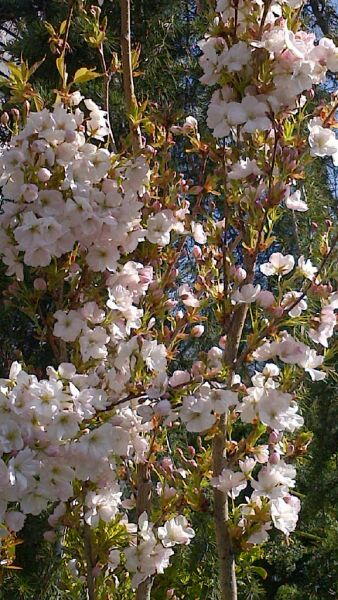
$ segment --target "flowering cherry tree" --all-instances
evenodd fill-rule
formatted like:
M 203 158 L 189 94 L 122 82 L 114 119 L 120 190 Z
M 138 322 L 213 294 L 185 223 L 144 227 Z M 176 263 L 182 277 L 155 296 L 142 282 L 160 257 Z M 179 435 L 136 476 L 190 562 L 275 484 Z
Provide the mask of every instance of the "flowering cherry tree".
M 150 598 L 154 578 L 168 567 L 176 546 L 190 544 L 196 534 L 190 524 L 191 513 L 202 511 L 211 495 L 219 562 L 220 599 L 237 599 L 235 556 L 266 540 L 273 526 L 289 536 L 296 526 L 300 503 L 296 493 L 295 459 L 305 451 L 308 441 L 297 401 L 298 388 L 329 376 L 324 357 L 334 330 L 338 296 L 330 284 L 335 240 L 329 231 L 321 246 L 321 257 L 292 255 L 287 239 L 278 236 L 278 226 L 291 210 L 294 218 L 309 209 L 302 188 L 305 167 L 317 157 L 329 156 L 338 161 L 338 143 L 333 132 L 335 100 L 310 112 L 314 86 L 324 83 L 327 71 L 337 71 L 338 51 L 328 38 L 319 40 L 300 28 L 301 0 L 218 0 L 211 13 L 209 30 L 200 44 L 201 83 L 213 88 L 206 121 L 212 135 L 201 136 L 198 123 L 192 116 L 168 129 L 149 115 L 145 106 L 139 106 L 134 92 L 129 0 L 121 0 L 122 46 L 121 68 L 130 133 L 125 140 L 115 140 L 107 112 L 73 88 L 97 75 L 81 66 L 70 84 L 66 66 L 67 37 L 57 64 L 62 81 L 54 106 L 29 113 L 1 154 L 0 169 L 3 203 L 0 218 L 1 260 L 6 266 L 12 303 L 31 318 L 39 341 L 50 348 L 54 358 L 43 377 L 14 361 L 7 379 L 1 380 L 0 467 L 0 520 L 11 535 L 22 530 L 26 517 L 49 510 L 47 541 L 62 540 L 69 590 L 87 590 L 88 599 L 107 598 L 107 590 L 128 589 L 139 600 Z M 173 150 L 177 141 L 200 162 L 200 180 L 191 184 L 173 170 Z M 219 343 L 191 357 L 188 369 L 180 369 L 180 357 L 190 339 L 202 344 L 209 318 L 215 319 Z M 176 431 L 183 432 L 188 446 L 173 450 L 171 440 Z M 105 33 L 98 6 L 92 12 L 97 31 Z M 189 257 L 189 277 L 181 278 L 181 257 Z M 102 38 L 96 45 L 102 55 Z M 65 37 L 71 24 L 70 11 Z

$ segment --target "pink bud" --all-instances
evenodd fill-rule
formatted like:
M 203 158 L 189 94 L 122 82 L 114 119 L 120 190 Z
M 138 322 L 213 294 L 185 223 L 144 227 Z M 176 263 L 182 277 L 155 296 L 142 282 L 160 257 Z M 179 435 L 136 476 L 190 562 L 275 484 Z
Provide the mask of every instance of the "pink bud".
M 192 337 L 198 338 L 202 336 L 204 332 L 204 326 L 202 325 L 196 325 L 191 329 L 191 333 Z
M 224 335 L 220 337 L 218 344 L 223 350 L 225 350 L 227 342 L 227 337 L 228 336 Z
M 79 264 L 78 263 L 74 263 L 70 266 L 69 271 L 72 275 L 73 274 L 79 273 L 81 270 L 81 268 Z
M 200 247 L 196 245 L 195 245 L 192 250 L 192 253 L 195 259 L 198 260 L 202 257 L 202 251 Z
M 234 275 L 234 280 L 239 283 L 243 282 L 246 279 L 247 275 L 246 270 L 241 267 L 235 267 L 235 271 L 233 277 Z
M 14 121 L 17 122 L 19 121 L 20 117 L 20 113 L 18 109 L 17 108 L 13 108 L 12 110 L 11 108 L 11 113 Z
M 95 565 L 95 566 L 92 570 L 93 577 L 98 577 L 100 575 L 101 571 L 101 567 L 99 565 Z
M 44 532 L 43 536 L 45 540 L 51 543 L 55 542 L 57 535 L 56 537 L 56 532 L 52 530 Z
M 177 301 L 171 300 L 170 299 L 165 302 L 165 306 L 169 309 L 173 308 L 177 305 Z
M 44 291 L 47 289 L 47 285 L 44 279 L 42 278 L 36 278 L 33 283 L 34 289 L 40 291 Z
M 259 294 L 256 300 L 257 304 L 262 307 L 266 308 L 270 306 L 274 303 L 275 299 L 273 293 L 267 290 L 262 290 Z
M 0 120 L 2 125 L 6 126 L 9 122 L 10 118 L 8 113 L 6 112 L 4 112 L 1 116 Z
M 194 457 L 196 453 L 195 448 L 192 446 L 188 446 L 188 451 L 191 456 Z
M 201 361 L 197 361 L 193 363 L 191 371 L 192 375 L 195 377 L 202 374 L 205 370 L 206 369 L 205 364 Z
M 37 173 L 37 175 L 38 179 L 42 182 L 46 182 L 50 179 L 52 174 L 51 173 L 48 169 L 44 168 L 40 168 Z
M 172 460 L 168 457 L 166 457 L 162 459 L 161 464 L 162 468 L 167 470 L 171 472 L 173 471 L 173 465 Z
M 270 456 L 269 459 L 269 463 L 273 465 L 274 465 L 278 464 L 280 457 L 279 459 L 279 454 L 277 452 L 273 452 Z
M 272 431 L 269 436 L 269 440 L 268 438 L 269 444 L 276 444 L 279 440 L 279 436 L 278 432 L 274 431 Z
M 269 311 L 274 317 L 279 318 L 283 316 L 284 312 L 284 308 L 280 306 L 275 306 L 277 307 L 270 307 L 270 309 Z

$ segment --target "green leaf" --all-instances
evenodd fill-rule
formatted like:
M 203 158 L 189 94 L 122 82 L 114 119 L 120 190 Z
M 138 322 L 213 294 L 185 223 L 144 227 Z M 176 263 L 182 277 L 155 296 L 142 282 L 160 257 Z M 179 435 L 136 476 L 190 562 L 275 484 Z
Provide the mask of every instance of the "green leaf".
M 45 60 L 46 57 L 45 56 L 39 61 L 38 61 L 31 66 L 28 71 L 28 78 L 30 78 L 41 65 Z
M 261 578 L 265 580 L 267 577 L 267 572 L 264 568 L 256 566 L 253 566 L 252 569 L 252 571 L 258 574 Z
M 74 83 L 78 84 L 83 83 L 92 80 L 98 77 L 103 76 L 99 73 L 95 73 L 95 69 L 88 69 L 84 67 L 79 69 L 75 72 L 73 84 Z
M 59 31 L 61 35 L 65 33 L 67 25 L 67 20 L 64 20 L 61 24 L 59 30 Z
M 67 74 L 65 63 L 65 58 L 63 53 L 61 56 L 56 59 L 56 65 L 59 73 L 62 79 L 63 85 L 65 86 L 67 82 L 68 76 L 68 72 Z
M 45 21 L 44 24 L 45 27 L 49 34 L 53 36 L 56 36 L 56 32 L 53 26 L 49 22 Z

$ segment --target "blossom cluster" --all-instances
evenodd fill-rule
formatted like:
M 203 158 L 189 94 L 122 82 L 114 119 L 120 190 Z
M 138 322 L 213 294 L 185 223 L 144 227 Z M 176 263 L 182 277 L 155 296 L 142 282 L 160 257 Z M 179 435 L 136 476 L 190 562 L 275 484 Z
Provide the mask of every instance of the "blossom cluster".
M 225 0 L 218 0 L 216 10 L 219 15 L 215 21 L 214 32 L 199 43 L 202 53 L 200 64 L 204 71 L 201 81 L 208 86 L 219 84 L 212 97 L 208 112 L 208 124 L 216 138 L 226 137 L 240 125 L 242 134 L 271 130 L 273 116 L 297 109 L 303 105 L 305 101 L 303 94 L 311 90 L 314 86 L 324 82 L 328 71 L 338 72 L 338 50 L 331 39 L 323 37 L 316 43 L 315 35 L 301 30 L 295 33 L 289 28 L 287 19 L 283 15 L 283 5 L 287 4 L 294 8 L 300 7 L 301 2 L 272 2 L 265 17 L 265 27 L 259 39 L 254 36 L 249 38 L 247 28 L 251 26 L 251 32 L 261 24 L 265 8 L 265 3 L 242 0 L 234 7 L 232 2 Z M 317 117 L 309 123 L 310 134 L 309 141 L 312 156 L 334 156 L 334 161 L 338 160 L 338 143 L 333 132 Z M 267 81 L 262 78 L 254 84 L 249 83 L 263 48 L 265 53 L 266 71 L 273 76 Z M 225 35 L 227 26 L 235 19 L 239 41 L 229 46 Z M 243 97 L 239 98 L 236 83 L 239 77 L 247 84 Z

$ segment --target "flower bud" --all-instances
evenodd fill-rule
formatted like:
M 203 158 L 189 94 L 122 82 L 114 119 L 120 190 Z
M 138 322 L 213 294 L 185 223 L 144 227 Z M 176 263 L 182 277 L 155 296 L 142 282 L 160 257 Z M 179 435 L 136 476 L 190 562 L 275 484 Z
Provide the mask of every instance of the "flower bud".
M 98 577 L 101 573 L 102 570 L 100 566 L 99 565 L 95 565 L 95 566 L 92 570 L 93 577 Z
M 287 449 L 287 453 L 288 455 L 292 455 L 294 453 L 295 449 L 294 445 L 292 444 L 288 444 Z
M 279 454 L 276 452 L 272 452 L 270 455 L 269 459 L 269 463 L 273 465 L 279 464 L 278 463 L 280 459 Z
M 165 302 L 165 306 L 169 309 L 170 309 L 174 308 L 177 304 L 177 301 L 175 301 L 170 299 Z
M 233 267 L 232 267 L 230 271 L 234 279 L 237 283 L 241 283 L 242 282 L 246 279 L 247 275 L 247 273 L 245 269 L 241 267 L 237 266 Z
M 25 100 L 23 107 L 24 105 L 24 113 L 27 119 L 28 115 L 29 117 L 31 107 L 29 101 L 27 100 Z
M 201 361 L 197 361 L 193 363 L 192 367 L 191 372 L 194 377 L 198 376 L 205 372 L 206 367 L 204 363 Z
M 277 307 L 270 307 L 269 313 L 270 312 L 275 318 L 279 318 L 283 316 L 284 312 L 284 308 L 280 306 L 275 306 Z
M 225 350 L 227 341 L 227 337 L 228 336 L 224 335 L 220 337 L 218 344 L 223 350 Z
M 35 290 L 40 291 L 44 291 L 47 289 L 47 285 L 45 280 L 42 278 L 36 278 L 34 281 L 33 285 Z
M 191 333 L 192 337 L 198 338 L 202 336 L 204 332 L 204 326 L 202 325 L 196 325 L 191 329 Z
M 44 532 L 43 536 L 45 540 L 51 543 L 55 542 L 57 537 L 55 531 L 52 530 Z
M 1 115 L 0 120 L 2 125 L 7 126 L 10 120 L 9 114 L 6 112 L 5 112 Z
M 269 440 L 268 438 L 269 444 L 274 444 L 278 443 L 279 439 L 279 433 L 276 431 L 272 431 L 269 436 Z
M 172 461 L 170 457 L 166 457 L 162 459 L 161 464 L 162 468 L 171 472 L 173 471 L 173 465 Z
M 40 181 L 44 183 L 48 181 L 51 177 L 52 174 L 51 173 L 47 168 L 40 168 L 37 173 L 37 176 Z
M 257 304 L 262 307 L 264 308 L 268 308 L 269 307 L 274 303 L 275 299 L 273 293 L 267 290 L 262 290 L 259 294 L 256 300 Z
M 14 122 L 16 122 L 17 123 L 20 119 L 20 113 L 18 109 L 17 108 L 13 108 L 12 110 L 11 108 L 11 112 Z
M 195 259 L 198 260 L 202 257 L 202 251 L 200 247 L 196 245 L 195 245 L 192 250 L 192 253 Z

